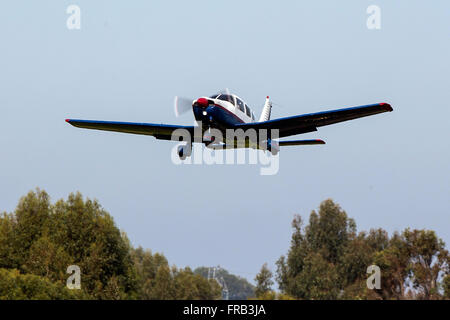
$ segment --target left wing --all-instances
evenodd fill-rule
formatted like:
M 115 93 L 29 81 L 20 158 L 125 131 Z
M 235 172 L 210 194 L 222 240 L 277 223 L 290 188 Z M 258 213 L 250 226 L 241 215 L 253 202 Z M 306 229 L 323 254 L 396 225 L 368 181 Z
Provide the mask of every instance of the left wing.
M 104 121 L 88 120 L 66 119 L 66 122 L 76 127 L 88 129 L 92 129 L 118 132 L 135 134 L 148 135 L 153 136 L 157 139 L 170 140 L 179 140 L 180 135 L 172 136 L 177 129 L 184 129 L 188 131 L 191 137 L 194 137 L 194 126 L 167 125 L 165 124 L 138 123 L 128 122 Z
M 386 112 L 389 112 L 393 110 L 390 104 L 386 103 L 377 103 L 379 104 L 374 104 L 355 107 L 308 114 L 301 115 L 277 119 L 261 122 L 240 124 L 236 125 L 236 128 L 249 129 L 247 128 L 260 129 L 279 129 L 279 137 L 284 137 L 304 133 L 317 131 L 317 127 L 329 125 L 336 123 L 359 118 Z

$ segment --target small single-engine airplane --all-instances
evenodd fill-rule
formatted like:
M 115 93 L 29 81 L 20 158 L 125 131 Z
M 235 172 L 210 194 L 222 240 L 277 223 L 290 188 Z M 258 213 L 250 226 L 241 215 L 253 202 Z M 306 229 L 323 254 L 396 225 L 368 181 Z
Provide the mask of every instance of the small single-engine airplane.
M 385 112 L 389 112 L 393 110 L 389 103 L 380 103 L 341 109 L 274 119 L 270 119 L 272 104 L 267 96 L 260 118 L 256 120 L 254 113 L 242 99 L 227 90 L 209 97 L 205 96 L 194 100 L 183 98 L 175 97 L 175 115 L 179 115 L 192 109 L 197 125 L 192 126 L 108 121 L 66 119 L 67 122 L 75 127 L 154 136 L 157 139 L 180 141 L 181 136 L 179 128 L 190 135 L 190 141 L 178 147 L 178 156 L 183 160 L 190 156 L 192 152 L 192 142 L 204 143 L 206 147 L 214 149 L 252 148 L 270 151 L 274 156 L 278 153 L 281 146 L 308 145 L 325 144 L 322 140 L 317 139 L 309 140 L 298 140 L 280 141 L 275 139 L 294 135 L 317 131 L 319 127 Z M 234 135 L 230 141 L 224 133 L 230 129 L 235 131 L 239 129 L 245 132 L 252 129 L 256 132 L 256 139 L 245 138 L 242 142 L 237 141 Z M 217 138 L 217 134 L 207 134 L 213 130 L 217 130 L 221 133 L 221 139 Z M 271 132 L 277 130 L 276 138 L 272 139 Z M 260 132 L 265 131 L 264 137 Z

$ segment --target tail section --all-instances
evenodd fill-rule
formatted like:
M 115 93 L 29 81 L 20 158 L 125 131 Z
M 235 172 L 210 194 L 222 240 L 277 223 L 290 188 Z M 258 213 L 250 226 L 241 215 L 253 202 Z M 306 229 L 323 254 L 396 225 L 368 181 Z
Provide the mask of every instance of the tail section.
M 267 96 L 266 99 L 262 112 L 260 117 L 259 122 L 267 121 L 270 120 L 272 104 L 270 100 L 269 101 L 269 96 Z

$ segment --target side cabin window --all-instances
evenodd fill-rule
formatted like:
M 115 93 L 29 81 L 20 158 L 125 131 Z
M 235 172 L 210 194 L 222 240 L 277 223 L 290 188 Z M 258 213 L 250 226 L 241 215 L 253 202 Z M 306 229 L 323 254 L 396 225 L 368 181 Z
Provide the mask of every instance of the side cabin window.
M 252 120 L 255 121 L 255 116 L 253 112 L 252 113 Z
M 235 105 L 234 99 L 233 96 L 227 94 L 223 94 L 219 96 L 218 95 L 217 99 L 230 102 L 234 105 Z
M 251 112 L 248 106 L 245 104 L 245 108 L 247 116 L 250 117 L 251 117 Z
M 236 98 L 237 104 L 238 107 L 241 112 L 245 113 L 245 110 L 243 101 L 238 98 Z

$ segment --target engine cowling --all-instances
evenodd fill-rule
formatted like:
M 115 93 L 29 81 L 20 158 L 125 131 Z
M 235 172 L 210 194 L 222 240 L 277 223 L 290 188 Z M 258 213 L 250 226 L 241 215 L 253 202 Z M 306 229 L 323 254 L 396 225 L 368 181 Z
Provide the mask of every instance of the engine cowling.
M 192 148 L 190 146 L 186 145 L 180 145 L 182 146 L 178 146 L 177 152 L 179 157 L 181 160 L 185 160 L 187 157 L 191 156 L 192 152 Z

